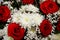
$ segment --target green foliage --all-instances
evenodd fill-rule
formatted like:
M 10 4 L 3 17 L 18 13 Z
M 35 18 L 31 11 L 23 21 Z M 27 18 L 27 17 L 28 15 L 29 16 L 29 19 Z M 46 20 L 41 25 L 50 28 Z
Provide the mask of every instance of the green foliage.
M 0 22 L 0 29 L 3 29 L 6 23 L 4 23 Z

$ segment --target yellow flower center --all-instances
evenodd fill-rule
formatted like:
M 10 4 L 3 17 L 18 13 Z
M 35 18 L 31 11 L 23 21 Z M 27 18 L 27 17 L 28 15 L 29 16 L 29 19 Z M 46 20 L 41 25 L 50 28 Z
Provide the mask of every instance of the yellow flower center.
M 27 18 L 25 18 L 25 20 L 27 23 L 29 19 Z

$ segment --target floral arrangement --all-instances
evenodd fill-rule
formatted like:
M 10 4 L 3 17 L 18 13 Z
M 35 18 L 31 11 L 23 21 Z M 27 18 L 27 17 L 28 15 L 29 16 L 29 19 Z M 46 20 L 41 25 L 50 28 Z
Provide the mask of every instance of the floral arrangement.
M 58 1 L 52 0 L 37 0 L 39 1 L 35 0 L 3 0 L 5 1 L 1 1 L 0 4 L 0 40 L 60 40 L 59 38 L 60 37 L 60 12 L 59 3 L 60 5 L 59 0 Z M 59 37 L 57 36 L 59 35 Z

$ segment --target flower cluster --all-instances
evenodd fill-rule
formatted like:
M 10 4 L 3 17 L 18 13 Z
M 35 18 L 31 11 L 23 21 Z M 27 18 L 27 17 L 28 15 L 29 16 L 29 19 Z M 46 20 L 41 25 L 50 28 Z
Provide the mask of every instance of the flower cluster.
M 60 16 L 60 11 L 58 5 L 57 6 L 56 2 L 54 2 L 51 0 L 43 0 L 43 2 L 39 4 L 40 3 L 36 0 L 16 0 L 14 1 L 10 0 L 12 1 L 7 1 L 2 3 L 0 6 L 0 26 L 1 24 L 5 26 L 4 27 L 3 29 L 0 29 L 0 37 L 4 39 L 2 40 L 54 40 L 54 37 L 52 37 L 56 35 L 54 34 L 58 32 L 59 34 L 60 32 L 60 18 L 59 14 Z M 15 8 L 11 6 L 12 4 L 16 7 L 18 8 L 16 8 Z M 14 5 L 15 3 L 14 2 L 18 3 L 15 5 Z M 18 4 L 19 3 L 21 4 Z
M 42 20 L 45 18 L 43 16 L 37 13 L 33 14 L 35 13 L 32 14 L 28 13 L 23 13 L 23 14 L 19 12 L 18 13 L 14 13 L 12 16 L 12 18 L 11 22 L 15 22 L 20 24 L 19 25 L 23 26 L 25 29 L 27 26 L 38 25 L 42 22 Z

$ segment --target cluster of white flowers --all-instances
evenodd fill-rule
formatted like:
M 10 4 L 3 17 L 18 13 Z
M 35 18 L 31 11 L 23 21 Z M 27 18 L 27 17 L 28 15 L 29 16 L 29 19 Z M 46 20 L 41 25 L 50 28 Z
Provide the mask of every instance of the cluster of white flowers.
M 24 38 L 24 39 L 29 40 L 40 40 L 40 37 L 37 36 L 37 30 L 39 33 L 40 34 L 40 31 L 38 26 L 33 27 L 32 25 L 32 28 L 27 28 L 27 33 L 25 37 Z M 39 35 L 39 36 L 40 36 L 41 35 Z
M 28 26 L 36 25 L 40 25 L 40 24 L 44 18 L 42 15 L 37 13 L 33 14 L 28 13 L 27 15 L 27 13 L 23 13 L 23 14 L 19 12 L 18 13 L 14 13 L 12 16 L 12 22 L 14 22 L 18 23 L 24 27 L 24 28 Z
M 24 28 L 28 27 L 31 28 L 32 25 L 40 25 L 40 24 L 44 18 L 43 15 L 39 14 L 39 9 L 36 7 L 30 4 L 31 5 L 26 5 L 21 7 L 20 10 L 14 13 L 13 14 L 11 17 L 12 18 L 11 22 L 15 22 L 20 24 L 19 25 L 23 26 Z M 24 12 L 27 11 L 28 11 L 28 13 Z M 29 12 L 32 11 L 32 13 Z M 23 12 L 23 13 L 22 14 L 22 12 Z M 29 27 L 29 26 L 30 26 L 31 27 Z
M 30 11 L 32 11 L 34 13 L 39 12 L 39 9 L 33 5 L 31 4 L 27 5 L 22 6 L 24 5 L 22 5 L 20 9 L 21 12 Z

